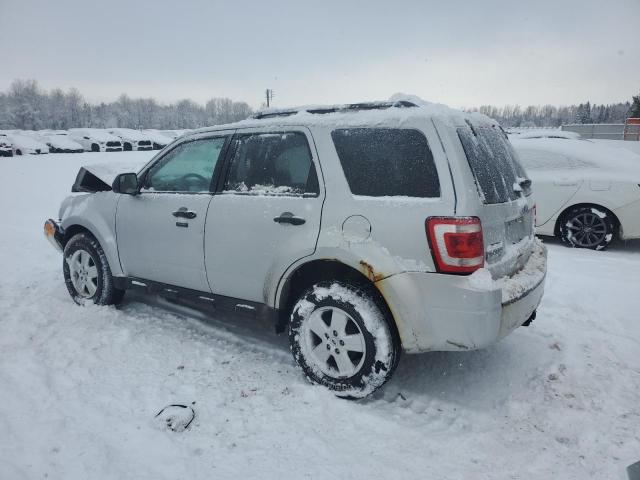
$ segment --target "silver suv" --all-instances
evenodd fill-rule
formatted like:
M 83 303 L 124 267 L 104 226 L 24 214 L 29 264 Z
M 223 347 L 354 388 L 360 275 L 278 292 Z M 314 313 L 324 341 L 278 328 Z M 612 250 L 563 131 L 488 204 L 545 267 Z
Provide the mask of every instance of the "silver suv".
M 226 316 L 272 317 L 278 331 L 288 330 L 293 356 L 308 378 L 343 397 L 358 398 L 370 394 L 392 376 L 402 349 L 407 353 L 443 350 L 470 350 L 488 346 L 533 319 L 542 296 L 546 269 L 546 249 L 534 238 L 534 210 L 529 181 L 502 129 L 487 117 L 463 113 L 440 106 L 419 106 L 405 101 L 262 112 L 240 123 L 197 130 L 172 142 L 138 172 L 109 176 L 107 168 L 81 168 L 73 190 L 81 193 L 64 200 L 58 220 L 45 222 L 45 234 L 63 253 L 64 278 L 70 294 L 77 303 L 113 304 L 121 300 L 126 289 L 139 289 L 210 306 Z

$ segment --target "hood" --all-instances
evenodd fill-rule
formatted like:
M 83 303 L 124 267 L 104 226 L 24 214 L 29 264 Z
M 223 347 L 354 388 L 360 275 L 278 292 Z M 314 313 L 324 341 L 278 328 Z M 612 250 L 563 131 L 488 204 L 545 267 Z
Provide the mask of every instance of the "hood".
M 78 143 L 70 139 L 69 137 L 61 135 L 57 135 L 46 135 L 44 138 L 52 147 L 64 149 L 83 150 L 82 146 Z
M 99 164 L 81 167 L 76 177 L 76 179 L 72 187 L 72 192 L 87 192 L 110 191 L 114 180 L 116 176 L 122 173 L 139 172 L 143 166 L 148 162 L 146 161 L 138 162 L 121 162 L 105 164 Z

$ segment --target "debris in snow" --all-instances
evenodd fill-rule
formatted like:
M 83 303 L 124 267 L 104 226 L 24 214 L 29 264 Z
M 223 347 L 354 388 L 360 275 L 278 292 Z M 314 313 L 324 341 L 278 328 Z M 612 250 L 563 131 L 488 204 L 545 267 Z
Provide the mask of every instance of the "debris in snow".
M 172 404 L 160 410 L 155 416 L 156 420 L 159 421 L 163 428 L 167 428 L 175 432 L 181 432 L 187 429 L 193 421 L 195 417 L 195 410 L 190 406 L 178 404 Z
M 595 208 L 591 208 L 591 212 L 598 216 L 599 218 L 603 219 L 607 217 L 606 213 L 603 212 Z

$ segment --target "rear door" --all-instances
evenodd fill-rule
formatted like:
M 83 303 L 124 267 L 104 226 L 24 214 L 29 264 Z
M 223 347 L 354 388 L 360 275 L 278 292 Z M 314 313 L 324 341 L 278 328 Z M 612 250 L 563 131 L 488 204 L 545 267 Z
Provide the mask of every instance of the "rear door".
M 279 280 L 286 268 L 299 259 L 314 253 L 319 232 L 324 193 L 313 139 L 309 130 L 302 127 L 288 127 L 284 129 L 250 129 L 239 132 L 234 136 L 229 149 L 227 172 L 221 191 L 214 195 L 207 216 L 207 228 L 205 236 L 205 250 L 207 274 L 213 293 L 260 303 L 267 303 L 265 284 Z
M 221 169 L 222 159 L 231 134 L 222 132 L 205 138 L 195 138 L 178 144 L 157 160 L 141 175 L 142 189 L 139 195 L 121 195 L 117 206 L 116 219 L 117 242 L 121 265 L 127 276 L 139 278 L 206 292 L 210 291 L 205 271 L 204 248 L 205 222 L 211 197 L 211 190 Z
M 486 123 L 478 125 L 468 122 L 467 125 L 458 127 L 457 132 L 474 179 L 480 204 L 478 215 L 481 219 L 484 239 L 486 264 L 495 278 L 513 274 L 523 267 L 530 255 L 534 238 L 533 209 L 534 203 L 529 182 L 526 174 L 519 162 L 516 154 L 505 134 L 498 126 Z
M 580 187 L 583 181 L 572 169 L 572 164 L 570 158 L 558 153 L 528 148 L 519 148 L 518 153 L 522 163 L 531 177 L 535 191 L 537 226 L 543 225 L 548 221 L 573 197 Z

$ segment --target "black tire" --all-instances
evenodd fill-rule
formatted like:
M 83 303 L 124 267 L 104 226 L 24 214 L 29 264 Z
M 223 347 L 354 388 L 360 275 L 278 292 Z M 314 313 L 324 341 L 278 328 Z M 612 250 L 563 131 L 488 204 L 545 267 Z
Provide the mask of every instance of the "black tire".
M 98 144 L 92 143 L 91 148 L 91 152 L 100 152 L 100 148 Z
M 340 397 L 354 399 L 366 397 L 382 386 L 392 375 L 399 361 L 401 347 L 399 339 L 384 308 L 372 293 L 359 286 L 340 282 L 322 282 L 306 290 L 293 307 L 289 328 L 290 347 L 296 362 L 302 369 L 310 382 L 325 386 Z M 338 319 L 344 315 L 347 321 L 339 334 L 334 328 L 334 314 Z M 311 331 L 321 320 L 328 331 L 321 335 Z M 361 342 L 353 351 L 346 347 L 342 339 Z M 318 360 L 318 355 L 329 357 L 324 363 Z M 345 374 L 340 374 L 341 368 L 338 364 L 348 366 L 344 370 Z M 362 347 L 364 352 L 357 352 Z
M 601 207 L 593 206 L 581 206 L 572 208 L 563 214 L 560 221 L 559 228 L 560 236 L 563 242 L 572 247 L 577 248 L 584 248 L 596 250 L 601 250 L 606 249 L 613 240 L 615 236 L 617 228 L 617 223 L 611 212 Z
M 63 256 L 63 272 L 66 286 L 74 302 L 80 305 L 90 302 L 100 305 L 109 305 L 121 303 L 126 291 L 115 287 L 112 274 L 105 254 L 101 246 L 93 236 L 87 233 L 79 233 L 71 238 L 65 246 Z M 90 269 L 95 266 L 97 274 L 95 280 L 87 279 L 94 287 L 81 289 L 77 288 L 78 282 L 78 276 L 70 265 L 74 258 L 83 258 L 85 253 L 90 257 L 86 267 Z M 91 291 L 95 286 L 95 292 Z
M 123 145 L 123 150 L 126 151 L 132 151 L 132 144 L 130 143 L 125 142 Z
M 22 154 L 21 150 L 19 149 L 16 150 L 16 155 L 19 156 L 23 155 Z

